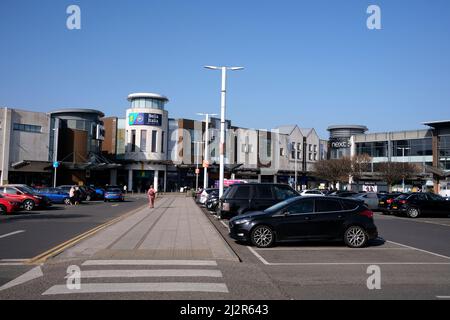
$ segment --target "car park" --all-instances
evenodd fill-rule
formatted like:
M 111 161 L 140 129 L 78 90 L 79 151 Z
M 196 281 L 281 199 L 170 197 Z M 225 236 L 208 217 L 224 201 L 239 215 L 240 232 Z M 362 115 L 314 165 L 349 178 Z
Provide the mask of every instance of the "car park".
M 377 210 L 379 206 L 379 199 L 377 194 L 372 192 L 368 192 L 370 193 L 363 193 L 355 195 L 349 198 L 361 201 L 370 209 L 373 210 Z
M 47 197 L 39 195 L 31 188 L 25 185 L 8 185 L 4 186 L 0 186 L 0 194 L 15 201 L 20 202 L 22 207 L 27 211 L 31 211 L 37 208 L 46 208 L 51 206 L 51 201 Z
M 125 197 L 122 191 L 119 187 L 110 187 L 106 188 L 104 196 L 104 202 L 117 201 L 123 202 L 125 199 Z
M 21 206 L 21 203 L 10 198 L 8 198 L 0 194 L 0 215 L 10 214 L 14 212 L 19 211 Z
M 253 183 L 249 183 L 247 184 L 235 184 L 229 187 L 228 192 L 225 193 L 221 199 L 217 211 L 217 216 L 222 219 L 244 214 L 250 211 L 264 210 L 280 202 L 290 198 L 299 196 L 299 193 L 292 189 L 289 185 L 264 183 L 263 184 Z
M 439 195 L 432 193 L 412 193 L 410 194 L 404 194 L 398 197 L 388 206 L 388 210 L 393 214 L 400 215 L 398 214 L 403 214 L 410 218 L 417 218 L 424 215 L 437 215 L 446 217 L 450 215 L 450 202 L 444 198 Z
M 378 237 L 378 232 L 373 219 L 373 212 L 359 201 L 338 198 L 310 197 L 295 197 L 279 203 L 263 211 L 250 212 L 233 218 L 229 221 L 230 237 L 238 241 L 249 242 L 259 248 L 268 248 L 279 242 L 301 241 L 308 240 L 343 240 L 348 247 L 355 248 L 361 248 L 367 245 L 368 241 Z
M 51 202 L 55 204 L 63 204 L 70 205 L 71 203 L 69 195 L 69 193 L 61 189 L 57 188 L 36 188 L 35 190 L 38 195 L 44 196 L 50 199 Z

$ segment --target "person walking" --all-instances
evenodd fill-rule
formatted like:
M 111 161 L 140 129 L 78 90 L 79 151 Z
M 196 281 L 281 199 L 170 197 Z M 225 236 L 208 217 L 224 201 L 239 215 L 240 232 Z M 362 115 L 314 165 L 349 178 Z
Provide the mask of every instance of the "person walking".
M 75 203 L 75 188 L 73 185 L 70 189 L 69 193 L 70 203 L 72 205 L 76 204 Z
M 149 201 L 150 208 L 154 208 L 154 204 L 156 196 L 156 192 L 157 193 L 152 184 L 150 187 L 150 188 L 147 193 Z

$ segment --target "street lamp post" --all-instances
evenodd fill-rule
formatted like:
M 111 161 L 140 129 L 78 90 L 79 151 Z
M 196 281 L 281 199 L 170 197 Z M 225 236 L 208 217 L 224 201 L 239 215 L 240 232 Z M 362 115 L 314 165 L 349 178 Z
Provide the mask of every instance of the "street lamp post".
M 404 165 L 405 162 L 405 152 L 406 150 L 410 150 L 412 148 L 406 147 L 399 147 L 396 149 L 401 150 L 402 150 L 402 161 Z M 402 192 L 405 192 L 405 177 L 403 173 L 402 186 Z
M 200 154 L 200 144 L 204 143 L 201 141 L 194 141 L 194 145 L 195 143 L 197 146 L 197 152 L 196 169 L 196 191 L 198 190 L 199 182 L 199 173 L 200 171 L 199 166 L 200 158 L 199 160 Z
M 197 115 L 204 116 L 206 117 L 205 122 L 206 120 L 205 131 L 205 139 L 204 144 L 205 142 L 204 151 L 204 161 L 207 162 L 209 161 L 209 127 L 210 117 L 215 116 L 217 116 L 217 114 L 199 113 L 197 113 Z M 208 177 L 208 167 L 204 165 L 204 179 L 203 188 L 206 189 L 208 188 L 208 182 L 209 184 Z
M 211 66 L 205 66 L 205 68 L 212 70 L 221 70 L 222 74 L 221 99 L 221 122 L 220 145 L 220 157 L 219 159 L 220 163 L 219 186 L 219 197 L 222 197 L 224 189 L 224 163 L 225 155 L 224 157 L 225 141 L 225 135 L 226 101 L 226 88 L 227 72 L 228 70 L 235 71 L 245 69 L 242 67 L 229 67 L 221 66 L 223 67 Z
M 53 163 L 54 169 L 54 176 L 53 187 L 56 188 L 57 182 L 57 177 L 58 161 L 58 155 L 59 133 L 59 129 L 57 128 L 52 129 L 54 132 L 54 165 Z

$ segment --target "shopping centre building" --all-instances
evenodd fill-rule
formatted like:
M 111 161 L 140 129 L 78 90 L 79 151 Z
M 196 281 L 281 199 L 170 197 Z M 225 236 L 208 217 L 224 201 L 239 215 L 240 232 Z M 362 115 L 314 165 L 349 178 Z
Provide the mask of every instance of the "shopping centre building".
M 183 187 L 194 187 L 196 183 L 196 171 L 200 172 L 198 178 L 201 187 L 204 173 L 202 167 L 204 160 L 208 160 L 208 186 L 215 186 L 219 177 L 219 157 L 220 119 L 210 117 L 208 125 L 205 120 L 182 119 L 170 117 L 168 109 L 169 98 L 156 93 L 135 93 L 128 96 L 128 106 L 124 109 L 123 116 L 107 117 L 101 111 L 90 109 L 62 109 L 47 113 L 8 108 L 0 108 L 0 161 L 1 183 L 19 183 L 41 185 L 53 185 L 54 171 L 53 163 L 58 163 L 56 178 L 58 184 L 127 185 L 129 190 L 141 192 L 153 184 L 159 191 L 176 191 Z M 386 190 L 387 186 L 377 175 L 377 166 L 385 161 L 418 163 L 422 172 L 408 182 L 408 187 L 419 186 L 428 186 L 436 189 L 447 188 L 450 180 L 450 121 L 427 122 L 422 130 L 376 133 L 368 133 L 368 127 L 361 125 L 341 125 L 329 127 L 330 136 L 328 140 L 321 139 L 314 128 L 305 129 L 295 125 L 287 125 L 268 130 L 246 128 L 235 126 L 227 119 L 225 145 L 225 178 L 255 182 L 276 182 L 293 184 L 296 176 L 300 188 L 312 188 L 326 185 L 314 175 L 314 163 L 323 159 L 335 159 L 367 153 L 371 158 L 371 168 L 359 182 L 376 186 L 379 191 Z M 209 152 L 205 157 L 204 150 L 206 135 Z
M 354 125 L 329 126 L 330 138 L 329 142 L 330 152 L 330 158 L 341 158 L 345 156 L 370 155 L 371 159 L 370 172 L 367 172 L 361 182 L 362 185 L 374 185 L 379 191 L 388 190 L 387 186 L 377 175 L 379 163 L 389 162 L 412 163 L 417 165 L 420 170 L 417 176 L 407 181 L 407 189 L 411 190 L 415 188 L 432 188 L 437 192 L 448 188 L 450 180 L 450 121 L 423 122 L 425 129 L 417 130 L 374 133 L 367 133 L 368 128 L 364 126 Z

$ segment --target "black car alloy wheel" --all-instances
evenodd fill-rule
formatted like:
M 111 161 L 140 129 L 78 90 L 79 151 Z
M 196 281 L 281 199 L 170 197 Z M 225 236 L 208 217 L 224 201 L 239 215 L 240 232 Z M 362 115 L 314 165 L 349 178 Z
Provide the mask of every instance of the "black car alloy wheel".
M 365 247 L 368 241 L 368 237 L 367 234 L 363 228 L 359 226 L 350 226 L 346 231 L 344 235 L 344 240 L 347 246 L 351 247 L 352 248 L 360 248 Z
M 419 209 L 414 207 L 409 207 L 411 208 L 408 208 L 406 213 L 409 218 L 418 218 L 420 215 L 420 211 Z
M 275 240 L 275 236 L 274 233 L 270 227 L 262 225 L 263 226 L 258 226 L 252 230 L 251 235 L 251 240 L 252 244 L 259 248 L 266 248 L 270 247 L 274 244 Z
M 5 215 L 7 212 L 6 208 L 2 205 L 0 205 L 0 215 Z

